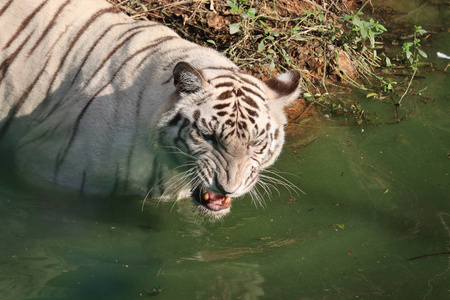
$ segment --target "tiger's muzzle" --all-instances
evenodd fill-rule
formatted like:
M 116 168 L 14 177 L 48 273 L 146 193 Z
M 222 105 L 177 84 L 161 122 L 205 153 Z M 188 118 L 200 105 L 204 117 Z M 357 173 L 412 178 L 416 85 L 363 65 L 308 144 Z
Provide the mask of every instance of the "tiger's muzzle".
M 220 217 L 228 213 L 230 210 L 232 198 L 228 196 L 218 194 L 204 189 L 199 186 L 193 193 L 193 198 L 195 203 L 202 212 L 208 215 L 215 217 Z

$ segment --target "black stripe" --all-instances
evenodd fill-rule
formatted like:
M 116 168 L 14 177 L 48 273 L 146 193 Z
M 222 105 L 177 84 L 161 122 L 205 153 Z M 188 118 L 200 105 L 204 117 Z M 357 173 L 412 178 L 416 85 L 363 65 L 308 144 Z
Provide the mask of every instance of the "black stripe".
M 152 165 L 151 173 L 149 177 L 149 180 L 147 184 L 147 189 L 153 193 L 148 195 L 150 198 L 154 197 L 155 191 L 156 193 L 156 188 L 160 188 L 158 190 L 161 195 L 162 193 L 161 185 L 158 184 L 157 186 L 155 185 L 161 181 L 158 179 L 163 177 L 159 177 L 160 170 L 159 172 L 160 165 L 158 163 L 158 159 L 159 159 L 156 155 L 153 160 Z
M 230 87 L 235 85 L 231 82 L 224 82 L 219 84 L 218 84 L 213 87 L 215 88 L 226 87 Z
M 143 31 L 139 31 L 132 34 L 125 39 L 120 43 L 113 48 L 106 56 L 94 72 L 89 79 L 85 80 L 88 84 L 97 74 L 103 67 L 106 63 L 119 49 L 136 35 L 142 32 Z
M 117 162 L 116 167 L 115 178 L 112 190 L 110 195 L 113 196 L 117 194 L 118 189 L 120 182 L 119 178 L 120 168 L 120 164 L 118 163 Z
M 215 99 L 220 100 L 225 100 L 230 98 L 233 97 L 233 91 L 229 90 L 223 92 Z
M 254 117 L 258 117 L 258 113 L 255 111 L 245 107 L 244 108 L 248 113 L 249 114 Z
M 211 79 L 211 81 L 213 80 L 225 78 L 236 80 L 237 80 L 236 76 L 235 76 L 231 74 L 223 74 L 218 76 L 217 76 Z
M 7 76 L 5 76 L 9 68 L 12 64 L 16 58 L 18 54 L 22 51 L 22 49 L 28 41 L 34 32 L 33 30 L 22 43 L 9 57 L 4 60 L 0 66 L 0 73 L 1 71 L 0 78 L 0 83 L 2 83 L 3 79 Z
M 249 97 L 245 96 L 242 100 L 246 103 L 252 107 L 256 109 L 259 109 L 259 107 L 255 101 Z
M 84 170 L 82 176 L 81 184 L 79 190 L 80 195 L 84 195 L 84 191 L 86 182 L 86 170 Z
M 29 145 L 37 141 L 41 142 L 41 144 L 43 144 L 45 140 L 44 138 L 47 136 L 52 136 L 55 130 L 56 131 L 58 128 L 58 126 L 53 126 L 53 129 L 50 130 L 48 129 L 44 131 L 39 135 L 36 136 L 32 139 L 27 140 L 26 142 L 22 142 L 19 147 L 18 150 L 25 148 Z M 35 123 L 30 123 L 26 130 L 28 131 L 37 126 Z
M 30 85 L 27 87 L 22 95 L 16 102 L 12 107 L 9 112 L 5 122 L 0 130 L 0 139 L 5 135 L 15 116 L 23 105 L 27 99 L 29 95 L 42 75 L 46 69 L 47 65 L 49 61 L 49 58 L 47 58 L 46 62 L 41 70 Z
M 239 121 L 241 122 L 237 122 L 238 126 L 239 129 L 243 130 L 247 130 L 247 123 L 243 121 Z
M 0 18 L 3 14 L 8 8 L 14 0 L 10 0 L 7 4 L 0 9 Z
M 73 130 L 71 136 L 67 145 L 57 157 L 56 165 L 55 170 L 55 177 L 59 171 L 59 168 L 65 159 L 70 148 L 78 132 L 81 120 L 89 107 L 98 95 L 109 85 L 113 82 L 117 75 L 122 69 L 125 64 L 126 64 L 136 56 L 147 50 L 157 46 L 161 44 L 166 41 L 170 40 L 174 38 L 178 38 L 176 35 L 171 37 L 165 37 L 157 39 L 156 42 L 141 49 L 130 56 L 117 68 L 116 72 L 112 75 L 111 79 L 100 88 L 88 101 L 83 108 L 78 116 L 74 125 Z
M 256 158 L 252 156 L 251 159 L 256 162 L 259 164 L 257 165 L 261 165 L 261 161 Z
M 173 39 L 180 38 L 177 36 L 165 36 L 167 37 L 162 37 L 157 39 L 150 45 L 140 50 L 138 54 L 139 54 L 145 51 L 158 46 L 162 44 L 167 41 L 169 41 Z M 136 69 L 138 69 L 143 63 L 146 60 L 151 56 L 155 54 L 158 50 L 151 52 L 143 58 Z
M 178 122 L 182 119 L 182 117 L 180 113 L 177 113 L 177 114 L 172 120 L 167 123 L 168 126 L 170 127 L 177 126 Z
M 181 133 L 183 129 L 187 127 L 190 123 L 189 119 L 186 119 L 185 117 L 184 121 L 180 127 L 177 134 L 179 136 L 177 137 L 181 139 Z
M 170 69 L 173 69 L 175 64 L 176 64 L 181 61 L 182 61 L 186 58 L 190 56 L 189 54 L 184 54 L 176 58 L 175 59 L 171 58 L 173 60 L 162 69 L 165 71 L 166 71 Z
M 276 129 L 274 135 L 274 139 L 277 140 L 279 136 L 279 131 L 280 133 L 279 129 Z
M 159 53 L 161 53 L 161 56 L 166 56 L 168 53 L 173 52 L 186 52 L 190 50 L 193 50 L 198 49 L 198 45 L 193 45 L 195 46 L 180 48 L 180 47 L 168 49 Z M 189 55 L 185 55 L 188 57 L 189 57 Z
M 129 24 L 130 23 L 118 23 L 110 26 L 100 35 L 101 36 L 94 41 L 93 40 L 93 44 L 89 50 L 87 51 L 85 56 L 82 62 L 79 67 L 77 72 L 74 77 L 71 83 L 71 85 L 73 85 L 87 61 L 89 57 L 95 48 L 99 45 L 101 40 L 105 37 L 107 33 L 117 26 Z
M 175 59 L 165 66 L 164 65 L 163 71 L 166 71 L 174 67 L 174 65 L 186 58 L 189 57 L 189 54 L 183 54 Z M 173 49 L 171 49 L 161 52 L 158 54 L 162 57 L 166 54 L 173 51 L 179 52 L 180 51 L 190 50 L 192 48 L 185 48 L 183 49 L 177 48 Z M 136 67 L 137 71 L 147 59 L 148 60 L 151 55 L 153 55 L 153 53 L 151 53 L 143 58 Z M 172 80 L 173 76 L 173 74 L 171 74 L 170 78 L 163 82 L 163 84 L 167 84 L 168 83 Z
M 148 28 L 152 27 L 161 26 L 163 25 L 159 24 L 156 23 L 156 24 L 145 25 L 133 27 L 132 29 L 128 31 L 128 34 L 131 30 L 135 30 L 140 28 L 144 28 L 148 27 Z M 135 69 L 136 70 L 138 70 L 143 62 L 145 61 L 145 57 L 138 65 Z
M 213 105 L 213 109 L 221 110 L 222 109 L 227 107 L 231 105 L 231 103 L 227 103 L 223 104 L 218 104 L 214 106 Z
M 62 4 L 55 13 L 52 19 L 35 43 L 32 47 L 30 51 L 28 52 L 28 56 L 29 56 L 33 53 L 43 40 L 50 30 L 54 25 L 56 21 L 56 20 L 64 8 L 69 4 L 71 0 L 68 0 Z
M 223 140 L 227 140 L 234 132 L 235 134 L 235 131 L 230 131 L 227 135 L 223 137 Z
M 23 22 L 21 24 L 14 34 L 6 44 L 4 48 L 2 49 L 4 50 L 10 46 L 13 41 L 17 39 L 18 35 L 27 27 L 29 23 L 37 14 L 46 4 L 48 1 L 49 0 L 45 0 L 44 2 L 35 9 L 33 10 L 31 14 L 27 16 Z
M 250 93 L 255 95 L 260 98 L 264 100 L 266 99 L 266 97 L 251 89 L 245 86 L 242 86 L 242 90 L 243 90 Z
M 206 67 L 202 69 L 205 70 L 216 70 L 229 71 L 235 73 L 246 73 L 236 67 L 224 67 L 216 66 L 212 66 L 210 67 Z
M 93 15 L 91 17 L 83 26 L 77 33 L 72 41 L 68 47 L 65 53 L 61 56 L 61 60 L 56 71 L 53 75 L 53 77 L 51 81 L 50 82 L 46 95 L 47 98 L 53 86 L 54 81 L 55 81 L 58 74 L 62 68 L 65 62 L 68 61 L 67 58 L 68 55 L 77 42 L 88 28 L 94 21 L 100 17 L 105 14 L 111 13 L 115 13 L 116 14 L 121 13 L 118 9 L 114 7 L 110 7 L 110 8 L 103 9 L 98 11 Z
M 206 174 L 204 176 L 205 178 L 210 179 L 213 177 L 213 173 L 212 169 L 208 164 L 204 163 L 204 168 L 201 169 L 201 172 L 202 170 L 204 174 L 206 171 Z
M 259 151 L 255 151 L 254 153 L 260 155 L 262 154 L 269 144 L 270 143 L 265 143 L 264 146 L 259 149 Z
M 173 79 L 173 75 L 171 75 L 167 80 L 162 83 L 164 85 L 168 83 Z
M 245 180 L 244 184 L 247 186 L 250 186 L 254 184 L 257 181 L 258 177 L 259 176 L 254 176 L 253 174 L 255 173 L 253 173 Z M 251 179 L 251 181 L 249 184 L 249 180 Z
M 135 149 L 135 145 L 137 140 L 139 128 L 139 122 L 141 107 L 141 103 L 143 99 L 143 96 L 144 90 L 140 90 L 136 103 L 135 117 L 134 120 L 136 120 L 135 125 L 135 130 L 131 140 L 131 146 L 128 152 L 126 164 L 126 173 L 124 187 L 124 191 L 126 191 L 128 187 L 128 183 L 131 166 L 132 157 Z
M 239 77 L 241 81 L 242 81 L 250 85 L 256 87 L 259 91 L 259 86 L 254 82 L 247 79 L 243 77 Z

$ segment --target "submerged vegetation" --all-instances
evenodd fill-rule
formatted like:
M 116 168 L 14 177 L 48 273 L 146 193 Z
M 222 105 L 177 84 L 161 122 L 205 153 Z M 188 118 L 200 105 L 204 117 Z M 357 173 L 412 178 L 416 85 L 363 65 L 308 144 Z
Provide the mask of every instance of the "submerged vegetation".
M 374 122 L 359 104 L 349 99 L 329 96 L 343 90 L 348 94 L 346 87 L 357 88 L 366 91 L 368 98 L 383 99 L 391 99 L 395 109 L 396 122 L 400 122 L 405 116 L 400 116 L 398 110 L 406 94 L 410 91 L 412 83 L 426 54 L 421 47 L 421 39 L 426 31 L 417 25 L 411 34 L 402 38 L 403 43 L 398 45 L 399 51 L 394 57 L 389 57 L 385 50 L 385 35 L 389 30 L 377 21 L 364 15 L 363 11 L 374 10 L 371 0 L 363 1 L 339 0 L 270 1 L 266 0 L 195 0 L 177 1 L 171 0 L 161 1 L 109 0 L 134 18 L 156 20 L 173 28 L 182 36 L 197 43 L 214 47 L 231 59 L 240 67 L 262 79 L 292 69 L 297 69 L 302 73 L 303 87 L 303 99 L 290 114 L 291 122 L 298 122 L 314 111 L 313 107 L 319 108 L 327 114 L 344 115 L 358 124 Z M 410 71 L 401 73 L 408 81 L 399 83 L 389 77 L 400 69 Z

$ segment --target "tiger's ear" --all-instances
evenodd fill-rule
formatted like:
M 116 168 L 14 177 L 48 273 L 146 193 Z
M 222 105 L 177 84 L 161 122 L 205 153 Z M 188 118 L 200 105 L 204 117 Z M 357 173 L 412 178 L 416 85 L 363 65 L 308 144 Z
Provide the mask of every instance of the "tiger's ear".
M 186 62 L 179 62 L 174 68 L 173 72 L 174 80 L 174 84 L 178 93 L 193 93 L 197 91 L 202 88 L 204 81 L 205 81 L 202 74 L 200 70 L 198 70 L 190 64 Z
M 298 98 L 300 94 L 300 82 L 301 76 L 299 71 L 293 70 L 294 71 L 287 72 L 272 78 L 265 81 L 264 82 L 268 88 L 267 90 L 267 94 L 270 100 L 278 100 L 283 102 L 285 106 L 288 105 Z

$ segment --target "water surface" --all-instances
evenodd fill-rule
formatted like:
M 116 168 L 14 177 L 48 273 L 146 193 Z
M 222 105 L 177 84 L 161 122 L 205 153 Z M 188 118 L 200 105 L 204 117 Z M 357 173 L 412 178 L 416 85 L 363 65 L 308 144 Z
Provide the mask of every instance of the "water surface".
M 300 138 L 290 139 L 282 156 L 274 168 L 290 174 L 284 175 L 307 194 L 296 195 L 280 187 L 280 195 L 275 191 L 264 208 L 254 206 L 246 196 L 233 204 L 232 213 L 221 222 L 211 223 L 192 214 L 190 202 L 155 204 L 149 202 L 141 212 L 141 198 L 82 197 L 67 191 L 48 192 L 29 187 L 2 169 L 0 190 L 0 299 L 146 299 L 154 296 L 160 299 L 447 299 L 450 295 L 449 255 L 443 253 L 450 251 L 450 122 L 449 71 L 443 71 L 449 61 L 436 59 L 435 53 L 439 51 L 450 54 L 447 6 L 433 6 L 423 1 L 402 1 L 414 6 L 408 10 L 420 9 L 435 18 L 419 18 L 422 14 L 401 13 L 398 22 L 407 22 L 430 27 L 437 32 L 425 43 L 433 66 L 413 84 L 413 94 L 405 97 L 400 113 L 409 116 L 397 125 L 347 126 L 343 119 L 322 119 L 310 126 Z M 395 121 L 391 102 L 366 99 L 365 93 L 356 92 L 348 97 L 359 97 L 364 108 L 370 111 L 378 123 Z M 400 10 L 404 7 L 392 1 L 380 1 Z

